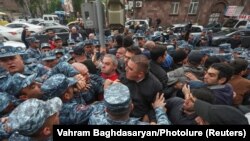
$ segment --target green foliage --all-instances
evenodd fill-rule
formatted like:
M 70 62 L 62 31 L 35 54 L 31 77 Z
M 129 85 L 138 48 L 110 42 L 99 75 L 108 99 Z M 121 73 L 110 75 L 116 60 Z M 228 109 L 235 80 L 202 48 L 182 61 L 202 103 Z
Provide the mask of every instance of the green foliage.
M 54 13 L 55 11 L 59 11 L 63 10 L 62 7 L 60 0 L 52 0 L 48 7 L 48 12 L 47 10 L 46 14 Z

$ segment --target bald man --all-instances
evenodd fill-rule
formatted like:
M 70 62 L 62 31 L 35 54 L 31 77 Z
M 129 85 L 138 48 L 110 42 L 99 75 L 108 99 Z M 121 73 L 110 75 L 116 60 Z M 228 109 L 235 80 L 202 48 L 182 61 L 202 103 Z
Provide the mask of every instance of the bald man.
M 94 102 L 94 101 L 98 101 L 103 99 L 103 89 L 107 87 L 112 84 L 113 81 L 109 80 L 106 80 L 106 81 L 99 76 L 97 75 L 89 74 L 88 69 L 84 64 L 80 63 L 73 63 L 72 65 L 86 80 L 86 82 L 89 86 L 88 90 L 86 92 L 82 93 L 76 95 L 75 98 L 77 102 L 83 102 L 78 100 L 83 99 L 87 103 L 85 104 L 90 104 Z
M 151 41 L 147 41 L 144 46 L 145 46 L 146 49 L 151 50 L 156 47 L 155 42 Z

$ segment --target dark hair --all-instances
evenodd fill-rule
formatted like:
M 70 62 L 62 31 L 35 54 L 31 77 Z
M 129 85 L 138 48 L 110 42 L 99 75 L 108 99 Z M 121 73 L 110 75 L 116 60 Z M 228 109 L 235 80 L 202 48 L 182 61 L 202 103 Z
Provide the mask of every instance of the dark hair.
M 179 64 L 178 63 L 183 61 L 187 56 L 188 55 L 185 51 L 180 49 L 180 50 L 175 51 L 172 55 L 173 60 L 175 64 Z
M 230 65 L 223 63 L 215 63 L 211 65 L 210 68 L 213 68 L 219 71 L 218 78 L 218 79 L 225 78 L 226 78 L 226 80 L 223 84 L 227 83 L 231 78 L 233 74 L 233 69 Z
M 140 48 L 136 46 L 130 46 L 132 47 L 128 47 L 127 50 L 127 51 L 132 53 L 136 55 L 142 54 L 142 52 Z
M 206 87 L 202 87 L 202 88 L 195 89 L 191 89 L 192 95 L 198 99 L 204 101 L 205 101 L 212 104 L 215 102 L 215 95 L 214 95 L 212 90 Z
M 204 65 L 205 69 L 208 69 L 212 64 L 216 63 L 220 63 L 221 62 L 220 58 L 219 58 L 216 56 L 209 56 L 205 62 Z
M 133 62 L 137 65 L 137 71 L 143 71 L 146 75 L 148 73 L 149 69 L 149 61 L 145 55 L 136 55 L 132 57 L 131 60 Z
M 238 58 L 236 59 L 230 63 L 230 64 L 234 70 L 234 74 L 237 75 L 241 73 L 243 71 L 247 69 L 248 65 L 248 61 L 247 61 L 243 59 Z
M 123 36 L 121 35 L 117 35 L 115 38 L 115 40 L 117 43 L 118 48 L 122 46 L 123 46 Z
M 126 36 L 123 40 L 123 47 L 127 48 L 128 47 L 132 46 L 134 43 L 132 37 L 128 36 Z
M 150 55 L 152 60 L 157 61 L 158 58 L 165 55 L 165 53 L 167 49 L 164 47 L 160 46 L 156 48 L 154 48 L 150 51 Z

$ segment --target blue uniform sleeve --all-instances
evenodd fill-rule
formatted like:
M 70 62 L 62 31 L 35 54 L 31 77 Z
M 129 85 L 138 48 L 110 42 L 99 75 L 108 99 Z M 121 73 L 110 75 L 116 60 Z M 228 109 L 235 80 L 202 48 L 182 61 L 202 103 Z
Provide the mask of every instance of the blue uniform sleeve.
M 164 111 L 163 107 L 159 107 L 155 109 L 157 124 L 160 125 L 171 125 L 171 123 L 168 118 L 165 111 Z
M 82 104 L 72 103 L 65 103 L 63 107 L 61 112 L 60 113 L 60 124 L 67 124 L 65 125 L 74 124 L 86 124 L 88 120 L 91 115 L 94 108 L 91 106 L 86 105 Z
M 48 78 L 53 75 L 61 73 L 62 74 L 63 74 L 68 77 L 73 77 L 78 74 L 80 73 L 72 67 L 74 66 L 72 66 L 66 62 L 61 62 L 59 63 L 54 67 L 47 73 Z

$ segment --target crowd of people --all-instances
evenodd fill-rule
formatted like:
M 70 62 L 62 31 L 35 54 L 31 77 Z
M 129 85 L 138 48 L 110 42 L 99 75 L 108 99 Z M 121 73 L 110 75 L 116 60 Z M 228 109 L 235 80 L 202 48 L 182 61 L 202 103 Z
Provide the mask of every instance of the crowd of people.
M 17 47 L 7 46 L 0 46 L 0 139 L 17 140 L 52 140 L 53 125 L 81 125 L 85 124 L 94 125 L 185 125 L 231 124 L 242 124 L 246 125 L 250 123 L 250 92 L 249 67 L 247 59 L 243 54 L 246 50 L 237 46 L 232 50 L 229 43 L 219 48 L 206 48 L 205 45 L 199 46 L 192 45 L 193 35 L 186 34 L 187 40 L 182 36 L 168 38 L 168 44 L 147 40 L 147 34 L 135 34 L 126 29 L 124 33 L 115 33 L 111 36 L 106 37 L 105 47 L 101 46 L 95 34 L 91 33 L 82 41 L 76 41 L 81 35 L 74 26 L 66 47 L 62 45 L 63 40 L 52 31 L 48 31 L 49 41 L 41 44 L 35 37 L 25 38 L 27 49 Z M 209 34 L 205 34 L 198 38 L 201 43 L 208 40 Z

